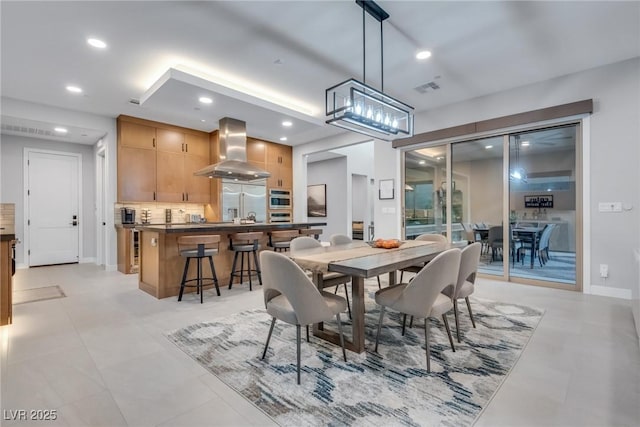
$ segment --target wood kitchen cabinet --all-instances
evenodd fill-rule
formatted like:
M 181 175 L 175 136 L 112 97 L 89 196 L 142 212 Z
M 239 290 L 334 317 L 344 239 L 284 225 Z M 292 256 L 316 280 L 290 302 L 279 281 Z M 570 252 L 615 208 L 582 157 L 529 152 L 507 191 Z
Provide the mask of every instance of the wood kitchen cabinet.
M 271 174 L 267 181 L 267 186 L 270 188 L 287 189 L 292 189 L 292 148 L 281 144 L 269 143 L 266 148 L 266 168 Z
M 2 235 L 0 243 L 0 326 L 7 325 L 12 323 L 12 294 L 13 290 L 12 283 L 12 246 L 15 235 Z
M 156 129 L 155 127 L 133 122 L 118 120 L 118 144 L 121 146 L 144 149 L 156 149 Z
M 247 162 L 257 166 L 263 169 L 266 169 L 266 152 L 268 143 L 264 141 L 258 139 L 247 137 Z
M 202 177 L 195 177 L 193 173 L 211 163 L 209 135 L 203 132 L 121 115 L 118 119 L 118 202 L 182 202 L 211 203 L 210 179 Z

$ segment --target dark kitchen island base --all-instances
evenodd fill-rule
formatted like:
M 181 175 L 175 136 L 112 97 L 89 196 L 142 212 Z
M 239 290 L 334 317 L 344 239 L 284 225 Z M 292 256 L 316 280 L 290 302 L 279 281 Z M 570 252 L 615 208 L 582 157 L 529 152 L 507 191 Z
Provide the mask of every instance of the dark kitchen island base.
M 220 235 L 219 253 L 213 258 L 221 292 L 227 288 L 232 265 L 234 252 L 229 249 L 229 235 L 240 232 L 262 231 L 264 235 L 260 242 L 260 250 L 272 250 L 268 246 L 268 232 L 275 230 L 304 229 L 326 225 L 326 223 L 312 222 L 308 223 L 246 224 L 219 223 L 211 224 L 150 225 L 138 227 L 140 231 L 140 241 L 139 288 L 159 299 L 176 296 L 179 294 L 185 259 L 179 255 L 177 244 L 177 237 L 188 235 Z M 210 277 L 211 273 L 208 263 L 203 262 L 203 276 Z M 193 279 L 196 275 L 195 263 L 191 265 L 188 278 Z M 186 288 L 184 292 L 194 292 L 196 288 Z M 204 288 L 213 288 L 213 284 Z

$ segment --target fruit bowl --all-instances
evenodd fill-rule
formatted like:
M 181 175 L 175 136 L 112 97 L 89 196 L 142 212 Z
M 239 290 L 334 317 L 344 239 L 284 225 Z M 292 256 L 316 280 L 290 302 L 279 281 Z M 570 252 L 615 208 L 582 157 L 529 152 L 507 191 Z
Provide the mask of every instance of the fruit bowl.
M 404 242 L 401 241 L 397 239 L 377 239 L 374 241 L 367 242 L 371 247 L 378 248 L 391 249 L 400 247 Z

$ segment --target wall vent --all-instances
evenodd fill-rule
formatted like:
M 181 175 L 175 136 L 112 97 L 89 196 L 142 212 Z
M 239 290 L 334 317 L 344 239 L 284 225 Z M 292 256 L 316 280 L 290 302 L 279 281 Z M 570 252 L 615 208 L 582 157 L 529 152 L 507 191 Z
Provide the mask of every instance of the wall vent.
M 433 81 L 432 81 L 416 87 L 413 89 L 415 90 L 421 94 L 424 94 L 430 91 L 432 91 L 440 89 L 439 85 Z
M 131 98 L 129 101 L 129 103 L 136 105 L 140 105 L 140 101 L 139 99 Z

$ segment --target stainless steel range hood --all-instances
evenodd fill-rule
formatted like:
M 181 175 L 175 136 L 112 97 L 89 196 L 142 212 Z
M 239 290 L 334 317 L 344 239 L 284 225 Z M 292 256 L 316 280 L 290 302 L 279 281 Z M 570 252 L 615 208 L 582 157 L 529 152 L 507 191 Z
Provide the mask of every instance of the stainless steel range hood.
M 197 176 L 206 176 L 212 178 L 225 178 L 236 179 L 242 181 L 251 181 L 270 177 L 270 173 L 247 162 L 246 147 L 246 122 L 226 117 L 219 120 L 219 132 L 220 162 L 206 167 L 194 173 Z

